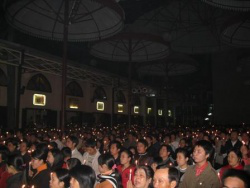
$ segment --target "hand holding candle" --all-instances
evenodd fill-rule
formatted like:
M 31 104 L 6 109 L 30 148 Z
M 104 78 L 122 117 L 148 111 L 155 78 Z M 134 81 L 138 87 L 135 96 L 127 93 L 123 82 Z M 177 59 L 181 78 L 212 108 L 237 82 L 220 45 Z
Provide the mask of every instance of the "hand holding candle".
M 131 180 L 132 174 L 132 169 L 130 169 L 129 174 L 129 180 Z

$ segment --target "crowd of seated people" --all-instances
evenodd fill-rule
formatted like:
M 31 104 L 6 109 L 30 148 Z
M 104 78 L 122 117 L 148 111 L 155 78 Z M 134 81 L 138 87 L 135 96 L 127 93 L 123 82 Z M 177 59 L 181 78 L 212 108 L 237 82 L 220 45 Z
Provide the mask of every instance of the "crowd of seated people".
M 212 126 L 195 128 L 189 127 L 160 127 L 146 126 L 142 127 L 134 125 L 129 128 L 123 125 L 109 126 L 71 126 L 66 127 L 64 131 L 54 128 L 19 130 L 15 131 L 11 130 L 0 132 L 0 188 L 105 188 L 196 188 L 200 187 L 207 188 L 246 188 L 250 186 L 249 180 L 250 166 L 249 134 L 250 128 L 239 126 L 235 129 L 230 127 L 221 127 Z

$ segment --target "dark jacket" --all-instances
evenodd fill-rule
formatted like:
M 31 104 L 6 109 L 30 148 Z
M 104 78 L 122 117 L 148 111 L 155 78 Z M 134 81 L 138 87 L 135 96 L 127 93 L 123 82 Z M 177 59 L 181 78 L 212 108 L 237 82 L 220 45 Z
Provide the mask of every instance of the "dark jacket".
M 25 172 L 20 172 L 16 174 L 11 176 L 7 179 L 7 188 L 18 188 L 22 186 L 22 184 L 23 184 L 27 183 L 25 181 Z
M 44 169 L 46 170 L 43 170 L 33 177 L 30 182 L 30 185 L 34 185 L 35 187 L 36 188 L 49 188 L 50 186 L 49 187 L 50 175 L 50 170 L 48 169 Z

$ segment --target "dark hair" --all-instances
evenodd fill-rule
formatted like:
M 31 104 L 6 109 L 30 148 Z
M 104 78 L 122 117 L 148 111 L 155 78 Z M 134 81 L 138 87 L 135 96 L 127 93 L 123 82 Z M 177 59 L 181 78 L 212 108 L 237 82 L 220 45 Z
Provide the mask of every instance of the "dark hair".
M 70 157 L 72 156 L 72 153 L 70 148 L 68 147 L 63 147 L 61 151 L 63 156 L 63 158 Z
M 132 162 L 133 158 L 133 154 L 129 149 L 125 149 L 120 152 L 123 153 L 123 152 L 127 154 L 130 159 L 131 157 L 130 165 Z
M 177 148 L 176 151 L 176 156 L 178 152 L 179 153 L 182 153 L 183 154 L 185 158 L 190 158 L 190 156 L 188 150 L 184 148 Z
M 43 160 L 43 162 L 46 162 L 48 151 L 47 149 L 41 148 L 37 148 L 33 153 L 32 151 L 31 157 L 36 159 Z
M 122 187 L 121 182 L 121 178 L 120 174 L 116 168 L 114 168 L 116 165 L 115 160 L 111 154 L 107 153 L 105 154 L 103 154 L 98 157 L 98 163 L 99 165 L 103 165 L 105 164 L 108 168 L 110 170 L 112 169 L 115 175 L 114 179 L 115 178 L 116 179 L 118 188 L 121 187 Z
M 180 172 L 174 167 L 172 167 L 168 165 L 160 165 L 162 166 L 158 166 L 157 169 L 168 169 L 168 176 L 169 182 L 176 181 L 176 185 L 177 183 L 176 187 L 178 187 L 178 183 L 180 178 Z
M 137 143 L 142 143 L 147 149 L 148 145 L 148 142 L 147 141 L 143 139 L 139 139 Z
M 151 163 L 156 163 L 158 165 L 162 163 L 163 161 L 164 160 L 160 157 L 158 156 L 153 158 L 153 162 Z
M 70 139 L 74 144 L 75 142 L 75 146 L 73 147 L 77 147 L 77 146 L 79 143 L 79 141 L 77 137 L 73 135 L 71 135 L 67 138 Z
M 70 186 L 70 179 L 69 170 L 61 168 L 59 169 L 57 169 L 53 171 L 56 175 L 59 180 L 59 182 L 63 182 L 64 183 L 64 187 L 66 188 Z
M 7 147 L 5 146 L 0 145 L 0 155 L 2 159 L 2 163 L 6 163 L 8 158 L 8 155 L 9 151 Z
M 146 178 L 148 179 L 153 178 L 154 174 L 154 171 L 153 170 L 150 166 L 144 165 L 140 166 L 137 166 L 135 170 L 135 172 L 140 169 L 144 170 L 145 174 L 146 174 Z
M 250 186 L 250 177 L 248 173 L 246 171 L 233 169 L 231 169 L 227 170 L 223 175 L 222 180 L 223 187 L 224 185 L 225 179 L 229 177 L 233 177 L 238 178 L 244 182 L 244 188 L 249 188 Z
M 54 161 L 51 167 L 51 170 L 54 170 L 62 167 L 64 160 L 63 155 L 59 149 L 52 149 L 48 151 L 51 152 L 54 158 Z
M 12 166 L 18 171 L 23 171 L 24 169 L 24 164 L 23 157 L 20 155 L 12 155 L 10 156 L 9 157 L 7 163 L 8 166 Z
M 97 145 L 95 140 L 91 139 L 87 139 L 85 143 L 85 146 L 88 147 L 95 148 L 96 146 Z
M 16 148 L 17 149 L 18 144 L 18 140 L 15 138 L 10 138 L 6 140 L 6 146 L 8 143 L 12 143 Z
M 58 144 L 57 143 L 53 141 L 54 142 L 50 142 L 49 144 L 52 148 L 53 149 L 57 149 L 58 148 Z
M 122 146 L 120 142 L 116 140 L 115 140 L 111 142 L 109 146 L 109 150 L 111 147 L 111 145 L 115 144 L 118 150 L 119 148 L 121 151 L 122 147 Z
M 69 170 L 76 166 L 80 166 L 81 165 L 81 161 L 79 159 L 75 158 L 70 158 L 70 159 L 66 161 L 68 162 L 66 162 L 69 168 Z
M 228 151 L 228 156 L 230 152 L 234 152 L 239 159 L 242 159 L 242 154 L 240 150 L 241 149 L 233 148 Z
M 209 155 L 208 160 L 213 158 L 214 150 L 213 145 L 211 144 L 212 143 L 206 140 L 201 140 L 196 142 L 194 147 L 198 146 L 202 147 L 205 151 L 205 154 L 208 155 Z
M 96 177 L 94 170 L 89 166 L 85 165 L 81 165 L 73 168 L 69 171 L 71 177 L 75 178 L 78 181 L 80 188 L 93 188 L 95 183 Z

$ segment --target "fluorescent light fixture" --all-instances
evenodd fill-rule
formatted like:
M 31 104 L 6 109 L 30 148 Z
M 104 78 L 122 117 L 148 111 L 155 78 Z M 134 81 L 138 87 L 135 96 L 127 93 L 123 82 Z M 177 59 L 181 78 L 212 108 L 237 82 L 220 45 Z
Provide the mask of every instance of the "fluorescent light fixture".
M 122 113 L 123 111 L 123 104 L 118 104 L 118 112 Z
M 134 106 L 134 113 L 137 114 L 139 113 L 139 106 Z
M 38 106 L 45 106 L 46 104 L 46 95 L 40 94 L 34 94 L 33 97 L 33 105 Z
M 162 109 L 158 109 L 158 115 L 161 116 L 162 116 L 163 112 Z
M 102 102 L 98 101 L 96 104 L 96 109 L 99 111 L 104 111 L 104 102 Z
M 152 108 L 147 108 L 147 114 L 150 114 L 152 112 Z

